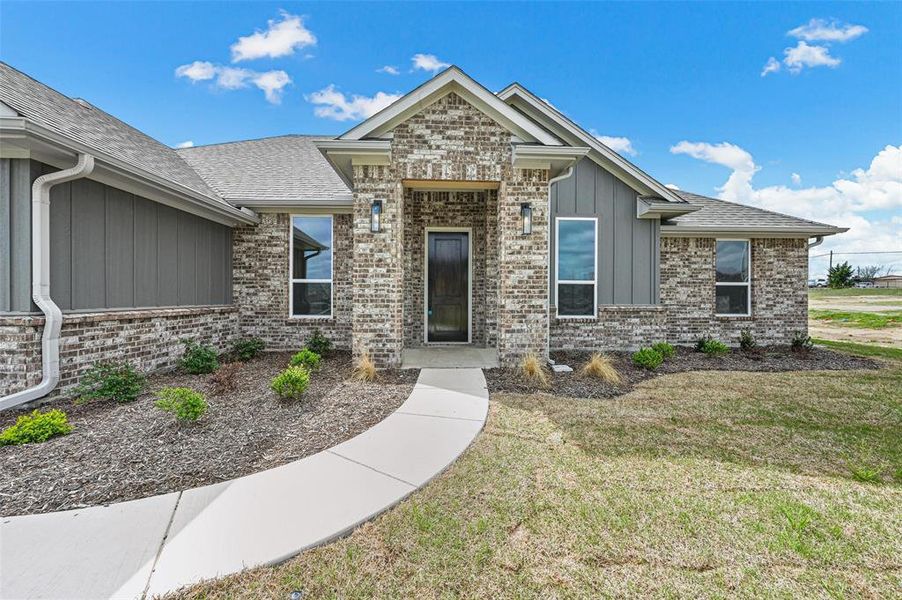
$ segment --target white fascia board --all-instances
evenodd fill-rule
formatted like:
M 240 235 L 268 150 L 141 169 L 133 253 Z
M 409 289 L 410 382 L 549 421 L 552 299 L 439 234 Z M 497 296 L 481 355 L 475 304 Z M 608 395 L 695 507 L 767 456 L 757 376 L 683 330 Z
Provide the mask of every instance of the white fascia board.
M 826 226 L 822 227 L 806 226 L 794 227 L 766 226 L 757 227 L 737 226 L 695 226 L 661 225 L 661 235 L 669 237 L 713 237 L 720 236 L 749 237 L 794 238 L 833 235 L 846 232 L 849 228 L 843 228 Z
M 640 186 L 643 193 L 656 194 L 669 201 L 680 203 L 684 202 L 679 196 L 626 159 L 600 142 L 593 136 L 555 109 L 515 82 L 497 94 L 498 98 L 505 102 L 515 97 L 523 102 L 533 110 L 548 119 L 550 128 L 566 140 L 568 136 L 590 147 L 593 151 L 588 155 L 599 164 L 627 181 L 631 180 Z
M 692 205 L 687 202 L 678 203 L 666 202 L 649 202 L 642 198 L 637 198 L 637 218 L 644 219 L 656 219 L 661 218 L 665 219 L 683 215 L 698 211 L 701 207 Z
M 353 170 L 353 165 L 386 165 L 390 164 L 391 140 L 355 140 L 333 139 L 315 141 L 314 144 L 326 158 L 349 188 L 352 188 Z
M 554 172 L 559 172 L 572 165 L 581 158 L 589 153 L 590 149 L 586 147 L 554 146 L 556 147 L 513 144 L 512 163 L 514 168 L 523 169 L 548 169 Z
M 561 145 L 560 141 L 525 116 L 515 110 L 495 95 L 455 66 L 452 66 L 339 137 L 344 140 L 358 140 L 368 137 L 378 137 L 391 129 L 394 125 L 415 114 L 438 99 L 453 91 L 503 125 L 523 140 L 554 146 Z

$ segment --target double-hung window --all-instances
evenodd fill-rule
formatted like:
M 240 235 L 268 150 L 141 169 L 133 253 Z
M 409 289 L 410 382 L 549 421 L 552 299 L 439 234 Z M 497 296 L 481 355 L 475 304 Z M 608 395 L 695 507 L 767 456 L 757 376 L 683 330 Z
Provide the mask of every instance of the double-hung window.
M 316 216 L 292 216 L 291 223 L 290 251 L 291 255 L 290 309 L 292 317 L 330 317 L 332 313 L 333 239 L 333 220 L 331 215 Z
M 556 241 L 556 303 L 558 316 L 573 317 L 594 317 L 597 313 L 597 295 L 596 290 L 597 268 L 597 218 L 557 218 Z
M 715 285 L 716 291 L 715 298 L 716 314 L 727 316 L 748 316 L 751 312 L 750 240 L 716 240 L 716 274 Z

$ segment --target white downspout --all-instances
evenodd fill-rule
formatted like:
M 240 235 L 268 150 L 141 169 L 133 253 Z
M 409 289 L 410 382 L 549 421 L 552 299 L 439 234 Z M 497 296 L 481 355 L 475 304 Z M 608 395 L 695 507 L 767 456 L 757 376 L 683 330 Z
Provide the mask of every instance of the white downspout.
M 77 164 L 73 167 L 38 177 L 32 187 L 32 298 L 45 317 L 45 321 L 42 338 L 42 381 L 35 386 L 13 394 L 0 398 L 0 411 L 9 408 L 38 399 L 50 393 L 58 384 L 60 375 L 59 354 L 59 346 L 62 317 L 61 309 L 50 298 L 49 274 L 50 270 L 50 190 L 54 185 L 89 176 L 94 168 L 94 157 L 89 154 L 79 154 Z
M 556 183 L 572 176 L 574 169 L 572 164 L 565 173 L 549 180 L 548 189 L 548 230 L 549 252 L 549 274 L 546 289 L 549 295 L 548 302 L 546 306 L 547 315 L 546 356 L 549 362 L 553 364 L 550 357 L 551 316 L 550 310 L 552 295 L 551 264 L 553 257 L 551 254 L 551 249 L 552 229 L 554 221 L 552 217 L 552 185 Z
M 820 245 L 824 240 L 824 236 L 820 235 L 815 237 L 815 241 L 813 242 L 809 242 L 807 247 L 810 249 Z

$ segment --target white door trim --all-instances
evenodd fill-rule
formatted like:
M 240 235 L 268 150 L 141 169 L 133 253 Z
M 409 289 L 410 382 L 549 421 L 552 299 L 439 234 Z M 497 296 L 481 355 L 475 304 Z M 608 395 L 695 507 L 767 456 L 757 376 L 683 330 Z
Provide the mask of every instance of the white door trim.
M 424 344 L 436 344 L 440 345 L 457 344 L 472 344 L 472 322 L 473 318 L 472 303 L 473 244 L 473 232 L 472 227 L 424 227 L 424 276 L 423 319 L 424 333 L 423 338 Z M 429 234 L 433 232 L 451 232 L 466 233 L 468 242 L 467 306 L 468 313 L 467 326 L 467 342 L 431 342 L 428 338 L 429 259 Z

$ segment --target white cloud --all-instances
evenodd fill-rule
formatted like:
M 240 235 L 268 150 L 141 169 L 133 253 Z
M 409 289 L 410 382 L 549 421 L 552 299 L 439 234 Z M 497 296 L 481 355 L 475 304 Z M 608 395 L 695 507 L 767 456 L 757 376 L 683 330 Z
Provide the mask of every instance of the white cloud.
M 196 61 L 192 63 L 179 66 L 175 72 L 178 77 L 185 77 L 193 81 L 197 81 L 210 80 L 216 75 L 217 69 L 212 63 L 204 61 Z
M 785 49 L 783 62 L 791 73 L 796 74 L 805 68 L 824 66 L 831 68 L 835 68 L 841 64 L 841 60 L 830 55 L 829 48 L 823 46 L 809 45 L 804 41 L 799 41 L 796 46 Z
M 665 184 L 665 187 L 672 190 L 677 190 L 677 191 L 681 190 L 681 188 L 675 184 L 671 183 L 667 183 L 669 184 Z
M 791 180 L 794 185 L 799 186 L 801 183 L 801 176 L 797 173 L 792 173 L 791 176 Z
M 317 42 L 315 35 L 304 26 L 302 17 L 290 14 L 280 10 L 281 20 L 268 20 L 268 28 L 264 31 L 257 31 L 250 35 L 241 37 L 231 46 L 232 62 L 265 58 L 275 58 L 293 54 L 295 50 L 310 46 L 314 46 Z
M 781 63 L 774 57 L 770 57 L 763 68 L 761 73 L 761 77 L 764 77 L 769 74 L 780 71 Z
M 176 144 L 175 148 L 180 149 L 186 148 L 190 148 L 194 147 L 194 142 L 191 140 L 187 140 Z
M 808 41 L 837 42 L 842 43 L 853 40 L 868 32 L 868 28 L 860 25 L 847 24 L 843 24 L 834 20 L 829 22 L 824 19 L 812 18 L 808 23 L 795 28 L 786 33 L 791 36 Z
M 596 135 L 593 133 L 594 137 L 603 144 L 623 156 L 624 154 L 633 156 L 637 155 L 637 151 L 634 148 L 630 139 L 626 137 Z
M 376 70 L 377 72 L 384 73 L 392 75 L 398 75 L 401 73 L 397 67 L 389 65 L 386 65 Z
M 178 67 L 175 72 L 176 76 L 188 78 L 193 82 L 211 80 L 215 79 L 213 86 L 220 89 L 231 90 L 246 88 L 252 85 L 264 92 L 267 101 L 274 104 L 281 103 L 283 89 L 292 82 L 287 73 L 281 70 L 275 70 L 260 72 L 248 69 L 226 66 L 215 65 L 208 62 L 197 61 Z
M 438 59 L 435 55 L 418 53 L 412 57 L 412 65 L 414 70 L 422 70 L 431 72 L 435 72 L 446 68 L 452 65 Z
M 314 112 L 316 116 L 341 121 L 366 119 L 399 99 L 402 95 L 378 92 L 372 97 L 353 95 L 349 98 L 343 93 L 336 90 L 334 85 L 331 84 L 325 88 L 306 96 L 307 101 L 317 106 Z
M 693 144 L 682 142 L 670 150 L 676 153 L 684 153 L 699 159 L 723 165 L 733 169 L 725 185 L 718 189 L 722 199 L 735 201 L 812 220 L 850 228 L 847 233 L 828 237 L 817 253 L 829 252 L 830 248 L 838 252 L 858 252 L 902 249 L 902 220 L 898 216 L 902 211 L 902 145 L 896 146 L 888 145 L 875 156 L 868 167 L 853 170 L 849 176 L 836 179 L 830 185 L 795 189 L 784 186 L 753 188 L 751 178 L 759 169 L 748 152 L 733 144 Z M 900 260 L 896 255 L 863 255 L 849 258 L 851 263 L 888 265 Z M 812 274 L 824 272 L 825 266 L 821 260 L 812 263 Z M 742 181 L 745 185 L 732 185 L 737 181 Z

